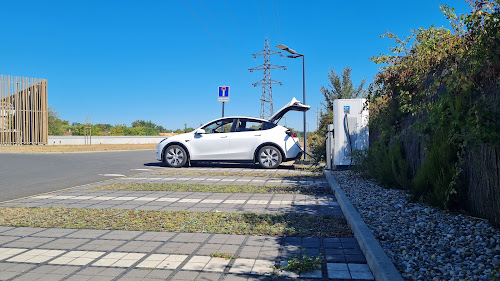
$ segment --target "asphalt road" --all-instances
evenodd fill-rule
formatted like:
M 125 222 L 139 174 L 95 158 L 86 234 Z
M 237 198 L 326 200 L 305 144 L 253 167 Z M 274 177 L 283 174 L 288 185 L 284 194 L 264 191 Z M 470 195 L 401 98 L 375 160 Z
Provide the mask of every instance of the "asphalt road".
M 49 153 L 0 153 L 0 202 L 81 185 L 100 181 L 116 177 L 108 174 L 128 175 L 137 173 L 142 171 L 134 169 L 152 169 L 161 164 L 156 160 L 154 150 L 141 150 L 139 151 L 101 152 L 85 153 Z

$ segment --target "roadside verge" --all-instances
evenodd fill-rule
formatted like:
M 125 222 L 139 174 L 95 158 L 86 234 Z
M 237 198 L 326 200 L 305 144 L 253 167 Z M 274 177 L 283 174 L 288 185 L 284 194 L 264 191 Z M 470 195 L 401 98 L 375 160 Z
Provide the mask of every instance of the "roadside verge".
M 334 192 L 337 200 L 348 222 L 351 226 L 352 231 L 359 244 L 360 247 L 366 258 L 368 264 L 374 276 L 376 281 L 401 281 L 403 280 L 399 272 L 385 253 L 379 243 L 361 217 L 339 186 L 339 185 L 330 171 L 325 171 L 326 178 L 330 186 Z

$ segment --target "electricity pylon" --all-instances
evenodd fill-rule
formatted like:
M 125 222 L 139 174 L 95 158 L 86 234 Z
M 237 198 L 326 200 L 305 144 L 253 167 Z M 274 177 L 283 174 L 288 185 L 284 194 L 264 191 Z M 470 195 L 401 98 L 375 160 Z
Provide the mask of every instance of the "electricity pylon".
M 252 84 L 255 88 L 258 85 L 262 85 L 261 107 L 260 114 L 260 118 L 267 119 L 274 114 L 273 107 L 272 84 L 277 84 L 282 85 L 282 83 L 271 79 L 271 69 L 282 68 L 286 70 L 286 66 L 279 66 L 270 64 L 270 55 L 280 54 L 280 52 L 270 50 L 269 46 L 269 42 L 266 37 L 265 42 L 264 50 L 252 55 L 255 59 L 258 56 L 264 56 L 264 64 L 250 69 L 249 70 L 251 73 L 255 70 L 263 70 L 263 79 L 257 82 Z

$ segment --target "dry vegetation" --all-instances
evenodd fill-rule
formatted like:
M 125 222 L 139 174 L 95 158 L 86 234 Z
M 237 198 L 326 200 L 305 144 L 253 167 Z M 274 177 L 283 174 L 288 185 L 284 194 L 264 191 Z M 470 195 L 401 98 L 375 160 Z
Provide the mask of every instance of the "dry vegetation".
M 201 233 L 265 235 L 273 236 L 328 237 L 353 237 L 345 218 L 326 215 L 320 216 L 296 214 L 264 214 L 244 213 L 167 211 L 138 210 L 98 209 L 85 209 L 58 207 L 42 208 L 31 208 L 9 207 L 0 209 L 0 225 L 5 226 L 58 228 L 87 229 L 102 229 L 147 231 Z
M 126 150 L 154 149 L 157 144 L 97 144 L 95 145 L 29 145 L 7 146 L 0 146 L 0 152 L 23 152 L 27 153 L 32 152 L 80 152 L 105 151 Z

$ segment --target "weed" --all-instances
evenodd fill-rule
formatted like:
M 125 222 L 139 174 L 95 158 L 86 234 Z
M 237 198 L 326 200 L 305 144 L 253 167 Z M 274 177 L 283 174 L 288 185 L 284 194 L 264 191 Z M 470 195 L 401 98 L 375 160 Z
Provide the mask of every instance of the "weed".
M 282 268 L 284 270 L 297 272 L 300 274 L 310 271 L 317 270 L 321 266 L 322 256 L 320 255 L 315 257 L 313 256 L 308 256 L 304 253 L 306 252 L 305 248 L 301 248 L 301 253 L 292 258 L 289 258 L 286 266 Z
M 294 194 L 309 194 L 313 195 L 322 194 L 332 194 L 331 190 L 328 186 L 310 185 L 273 186 L 267 185 L 262 186 L 254 185 L 215 185 L 193 184 L 167 183 L 114 183 L 106 185 L 90 188 L 90 190 L 119 190 L 142 191 L 153 191 L 200 192 L 236 193 L 276 193 L 283 194 L 287 193 Z
M 100 209 L 85 209 L 60 207 L 44 208 L 9 207 L 0 209 L 0 225 L 9 226 L 87 229 L 103 229 L 149 231 L 170 232 L 233 234 L 279 236 L 307 236 L 318 237 L 320 234 L 325 237 L 347 237 L 352 235 L 346 220 L 340 217 L 327 215 L 320 216 L 318 221 L 314 215 L 291 214 L 287 215 L 279 214 L 233 213 L 220 212 L 216 213 L 208 212 L 166 211 L 140 210 Z
M 235 257 L 234 255 L 227 253 L 223 253 L 215 252 L 210 254 L 212 258 L 213 257 L 221 258 L 228 259 L 226 260 L 234 259 Z

